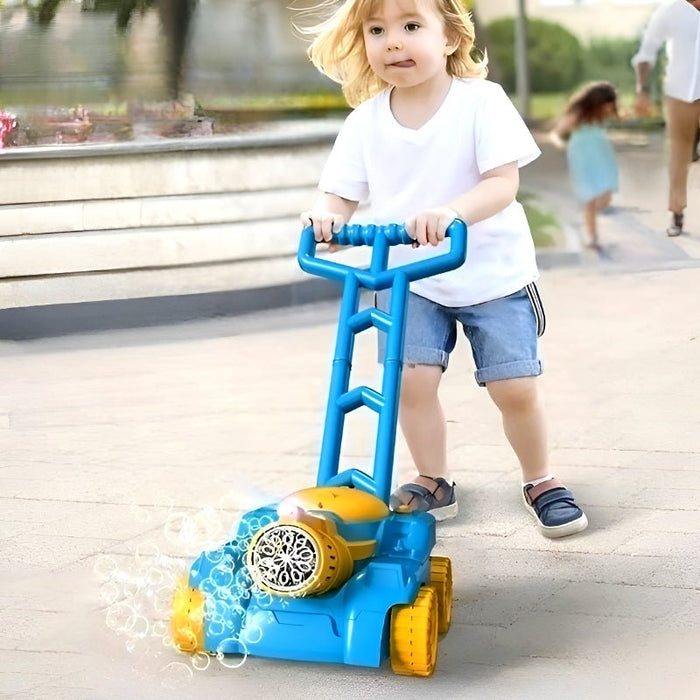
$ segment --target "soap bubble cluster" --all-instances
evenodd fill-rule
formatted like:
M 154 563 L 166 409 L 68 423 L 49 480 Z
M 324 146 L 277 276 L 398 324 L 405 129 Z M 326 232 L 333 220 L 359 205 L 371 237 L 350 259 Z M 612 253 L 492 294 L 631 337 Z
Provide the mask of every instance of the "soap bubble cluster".
M 247 658 L 249 645 L 262 639 L 262 629 L 247 628 L 237 641 L 242 653 L 231 655 L 218 652 L 213 656 L 201 652 L 175 655 L 170 625 L 174 592 L 187 575 L 193 560 L 203 552 L 217 559 L 209 577 L 201 582 L 201 589 L 207 596 L 207 623 L 215 631 L 223 632 L 232 627 L 233 618 L 246 612 L 239 602 L 250 597 L 253 584 L 245 568 L 235 572 L 230 561 L 223 561 L 220 548 L 222 544 L 235 539 L 234 551 L 244 555 L 254 533 L 272 519 L 259 519 L 238 532 L 240 515 L 251 508 L 251 503 L 259 494 L 239 493 L 222 495 L 218 508 L 206 507 L 198 511 L 170 506 L 155 519 L 153 509 L 133 505 L 132 514 L 136 523 L 145 524 L 153 521 L 162 525 L 160 532 L 155 525 L 152 539 L 137 543 L 129 554 L 114 553 L 100 555 L 95 561 L 93 570 L 99 582 L 99 603 L 104 607 L 105 621 L 108 628 L 124 639 L 125 649 L 141 663 L 152 664 L 154 659 L 162 660 L 163 685 L 173 689 L 192 678 L 195 671 L 205 671 L 214 660 L 224 668 L 239 668 Z M 268 497 L 266 503 L 274 501 Z

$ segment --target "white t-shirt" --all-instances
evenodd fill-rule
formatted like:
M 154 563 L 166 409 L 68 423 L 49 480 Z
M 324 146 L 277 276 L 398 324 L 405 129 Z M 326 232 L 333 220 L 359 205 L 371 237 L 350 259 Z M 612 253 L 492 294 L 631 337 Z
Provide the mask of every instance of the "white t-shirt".
M 664 94 L 681 101 L 690 102 L 700 99 L 700 12 L 685 0 L 667 0 L 656 9 L 647 26 L 638 53 L 632 58 L 632 64 L 647 62 L 654 66 L 660 47 L 665 43 L 668 61 L 664 83 Z
M 320 178 L 319 189 L 355 201 L 370 200 L 369 212 L 361 218 L 368 223 L 402 223 L 418 211 L 445 205 L 480 182 L 482 173 L 516 160 L 521 167 L 539 156 L 540 151 L 516 109 L 498 84 L 481 79 L 454 79 L 443 103 L 430 120 L 417 130 L 404 127 L 397 122 L 390 109 L 390 90 L 386 90 L 358 106 L 344 122 Z M 467 261 L 460 269 L 411 283 L 411 291 L 446 306 L 455 307 L 471 305 L 503 297 L 517 291 L 538 277 L 533 240 L 522 206 L 514 201 L 499 213 L 469 227 Z M 392 248 L 390 262 L 391 267 L 419 258 L 444 253 L 449 241 L 436 246 L 397 246 Z

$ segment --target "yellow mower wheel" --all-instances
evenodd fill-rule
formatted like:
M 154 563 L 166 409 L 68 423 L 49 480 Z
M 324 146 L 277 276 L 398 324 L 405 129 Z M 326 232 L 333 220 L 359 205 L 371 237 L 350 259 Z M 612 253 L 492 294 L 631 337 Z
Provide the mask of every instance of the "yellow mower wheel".
M 438 635 L 438 622 L 437 595 L 433 586 L 424 586 L 420 588 L 413 604 L 397 605 L 392 608 L 390 632 L 390 660 L 393 671 L 400 675 L 429 676 L 434 672 L 437 657 Z
M 189 586 L 187 580 L 184 576 L 178 584 L 173 599 L 171 623 L 171 632 L 174 645 L 179 650 L 185 652 L 193 652 L 202 651 L 204 646 L 204 618 L 205 596 L 200 590 Z
M 435 588 L 437 596 L 438 610 L 438 631 L 441 635 L 447 633 L 451 624 L 453 600 L 453 584 L 451 562 L 450 558 L 439 556 L 431 556 L 430 561 L 431 566 L 430 573 L 430 585 Z

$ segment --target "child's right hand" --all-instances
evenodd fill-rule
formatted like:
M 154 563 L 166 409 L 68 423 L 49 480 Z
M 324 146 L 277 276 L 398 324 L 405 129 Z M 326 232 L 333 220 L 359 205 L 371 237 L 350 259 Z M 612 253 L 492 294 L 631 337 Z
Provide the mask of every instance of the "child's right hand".
M 553 130 L 549 132 L 548 137 L 551 144 L 555 146 L 559 150 L 566 150 L 566 143 L 557 130 Z
M 338 232 L 345 225 L 346 221 L 345 217 L 341 214 L 326 211 L 316 210 L 310 210 L 301 213 L 301 220 L 304 227 L 312 226 L 314 231 L 314 237 L 317 242 L 331 242 L 332 234 Z
M 331 241 L 333 233 L 337 233 L 345 225 L 346 221 L 345 217 L 341 214 L 320 210 L 310 210 L 301 213 L 301 220 L 304 227 L 312 226 L 314 231 L 314 237 L 317 242 L 327 242 L 329 252 L 333 252 L 340 247 Z

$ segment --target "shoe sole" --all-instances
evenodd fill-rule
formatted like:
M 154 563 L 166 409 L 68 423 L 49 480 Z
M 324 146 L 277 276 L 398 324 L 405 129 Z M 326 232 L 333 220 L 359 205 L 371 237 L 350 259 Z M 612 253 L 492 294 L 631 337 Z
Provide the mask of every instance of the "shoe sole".
M 454 518 L 458 513 L 458 505 L 456 501 L 455 503 L 451 504 L 441 507 L 432 509 L 428 511 L 438 522 Z
M 586 529 L 588 525 L 588 519 L 583 511 L 580 517 L 568 523 L 556 526 L 547 526 L 541 523 L 533 507 L 528 504 L 523 494 L 523 502 L 527 511 L 535 520 L 542 535 L 548 538 L 553 539 L 564 537 L 578 533 Z

